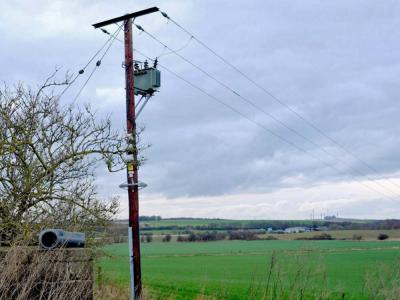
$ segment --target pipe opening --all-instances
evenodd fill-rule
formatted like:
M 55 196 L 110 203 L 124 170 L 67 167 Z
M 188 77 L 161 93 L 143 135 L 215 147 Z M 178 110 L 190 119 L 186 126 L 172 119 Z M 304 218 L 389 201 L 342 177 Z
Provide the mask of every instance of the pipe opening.
M 41 238 L 41 243 L 44 247 L 49 248 L 55 247 L 57 244 L 58 238 L 56 234 L 54 232 L 48 231 L 43 234 Z

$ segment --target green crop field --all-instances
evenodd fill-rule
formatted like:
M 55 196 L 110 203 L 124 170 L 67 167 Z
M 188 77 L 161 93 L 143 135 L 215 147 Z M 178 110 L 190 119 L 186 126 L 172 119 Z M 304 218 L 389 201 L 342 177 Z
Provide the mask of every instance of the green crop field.
M 172 294 L 178 299 L 195 299 L 198 294 L 213 295 L 220 299 L 247 299 L 248 295 L 256 291 L 265 289 L 271 264 L 271 258 L 274 257 L 274 267 L 272 271 L 271 282 L 278 283 L 289 291 L 295 284 L 297 289 L 305 285 L 305 294 L 323 291 L 331 295 L 329 299 L 342 299 L 344 293 L 346 299 L 364 299 L 363 293 L 365 278 L 380 268 L 393 267 L 400 256 L 400 242 L 394 241 L 379 242 L 355 241 L 260 241 L 230 241 L 186 243 L 147 243 L 142 245 L 142 267 L 144 286 L 162 298 Z M 98 263 L 106 279 L 114 283 L 128 286 L 129 276 L 127 244 L 114 244 L 105 247 L 105 251 L 110 255 Z

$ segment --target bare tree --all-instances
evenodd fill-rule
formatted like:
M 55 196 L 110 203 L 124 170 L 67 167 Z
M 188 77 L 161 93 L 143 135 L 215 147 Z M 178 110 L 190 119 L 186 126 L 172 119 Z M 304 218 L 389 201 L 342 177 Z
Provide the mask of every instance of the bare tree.
M 0 89 L 0 237 L 3 241 L 13 239 L 17 234 L 32 232 L 33 227 L 37 229 L 44 226 L 54 226 L 78 230 L 83 228 L 89 230 L 109 220 L 116 212 L 118 207 L 116 199 L 105 201 L 99 200 L 94 185 L 94 172 L 100 161 L 105 162 L 109 171 L 118 171 L 125 167 L 123 156 L 127 146 L 125 136 L 113 130 L 109 119 L 98 121 L 96 116 L 89 106 L 82 108 L 72 105 L 64 107 L 60 104 L 58 95 L 54 93 L 54 87 L 59 84 L 53 81 L 54 73 L 37 92 L 21 84 L 11 90 L 5 86 Z

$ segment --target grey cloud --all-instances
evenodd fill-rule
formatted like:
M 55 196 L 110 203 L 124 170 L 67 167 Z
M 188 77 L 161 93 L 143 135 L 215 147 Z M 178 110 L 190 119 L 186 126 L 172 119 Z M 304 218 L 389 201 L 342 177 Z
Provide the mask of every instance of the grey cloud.
M 398 50 L 400 9 L 397 1 L 366 1 L 362 4 L 343 0 L 334 2 L 306 1 L 275 2 L 271 1 L 172 1 L 155 3 L 217 51 L 342 144 L 380 171 L 378 175 L 395 176 L 399 169 L 399 107 L 398 102 L 400 64 Z M 338 172 L 278 140 L 261 129 L 163 71 L 161 92 L 150 101 L 139 122 L 146 127 L 143 137 L 144 142 L 153 144 L 145 153 L 148 162 L 141 168 L 141 178 L 150 185 L 145 194 L 161 195 L 171 200 L 181 197 L 216 196 L 246 193 L 272 193 L 288 187 L 314 187 L 326 182 L 351 181 L 360 177 L 317 148 L 243 103 L 236 97 L 172 54 L 160 57 L 160 62 L 257 121 L 329 163 L 333 163 Z M 50 3 L 42 0 L 43 14 L 26 1 L 16 1 L 18 5 L 0 4 L 3 20 L 0 29 L 3 41 L 0 45 L 0 79 L 12 84 L 21 79 L 35 85 L 43 81 L 56 65 L 76 72 L 105 40 L 105 36 L 91 28 L 90 23 L 144 7 L 149 4 L 143 0 L 128 8 L 125 1 L 100 1 L 95 4 L 83 4 L 78 1 Z M 366 172 L 372 177 L 376 176 L 353 158 L 339 150 L 327 140 L 273 101 L 192 41 L 181 53 L 260 106 L 352 166 Z M 99 116 L 111 115 L 117 129 L 123 129 L 125 115 L 121 42 L 116 42 L 80 98 L 81 103 L 88 102 L 97 109 Z M 159 15 L 142 19 L 137 22 L 176 49 L 185 44 L 188 37 Z M 120 193 L 117 186 L 124 178 L 124 173 L 110 175 L 99 168 L 99 187 L 102 195 Z M 152 57 L 165 53 L 165 49 L 141 33 L 135 32 L 135 46 Z M 77 14 L 64 14 L 65 24 L 51 23 L 48 14 L 62 10 Z M 32 20 L 26 35 L 18 19 L 37 14 Z M 369 211 L 361 212 L 360 206 L 349 206 L 347 210 L 366 217 Z M 76 85 L 66 95 L 66 103 L 74 96 L 80 86 Z M 394 203 L 385 202 L 389 216 Z

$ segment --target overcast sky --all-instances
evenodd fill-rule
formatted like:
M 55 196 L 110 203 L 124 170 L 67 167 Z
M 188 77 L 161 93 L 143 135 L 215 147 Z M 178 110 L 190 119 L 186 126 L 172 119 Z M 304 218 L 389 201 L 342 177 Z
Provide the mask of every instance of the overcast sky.
M 134 31 L 134 47 L 152 57 L 160 56 L 159 62 L 229 105 L 259 125 L 253 123 L 185 83 L 162 69 L 162 88 L 149 103 L 139 120 L 139 126 L 145 126 L 142 141 L 153 145 L 143 153 L 147 161 L 140 171 L 140 179 L 149 185 L 140 194 L 141 215 L 149 215 L 251 219 L 297 219 L 326 214 L 338 214 L 343 217 L 372 218 L 398 218 L 400 214 L 400 125 L 399 121 L 400 69 L 400 2 L 395 1 L 279 1 L 200 0 L 196 1 L 60 1 L 53 0 L 22 1 L 0 1 L 0 80 L 12 85 L 21 80 L 34 87 L 40 85 L 56 66 L 62 67 L 62 72 L 77 72 L 106 40 L 107 36 L 92 27 L 93 23 L 152 6 L 157 6 L 202 41 L 349 151 L 344 151 L 203 48 L 186 34 L 158 13 L 137 19 L 137 23 L 174 49 L 185 47 L 180 53 L 274 117 L 313 142 L 307 141 L 242 100 L 175 55 L 171 54 L 145 34 Z M 125 123 L 123 45 L 116 41 L 78 100 L 79 104 L 90 103 L 100 117 L 110 115 L 116 128 L 123 131 Z M 100 167 L 97 184 L 101 198 L 120 194 L 121 208 L 119 217 L 127 218 L 127 195 L 117 187 L 125 178 L 125 172 L 110 175 Z M 62 101 L 70 102 L 86 79 L 86 73 L 69 90 Z M 271 130 L 296 146 L 289 145 L 266 131 Z M 357 159 L 367 162 L 374 170 L 369 169 Z M 107 28 L 111 33 L 118 28 L 112 25 Z

